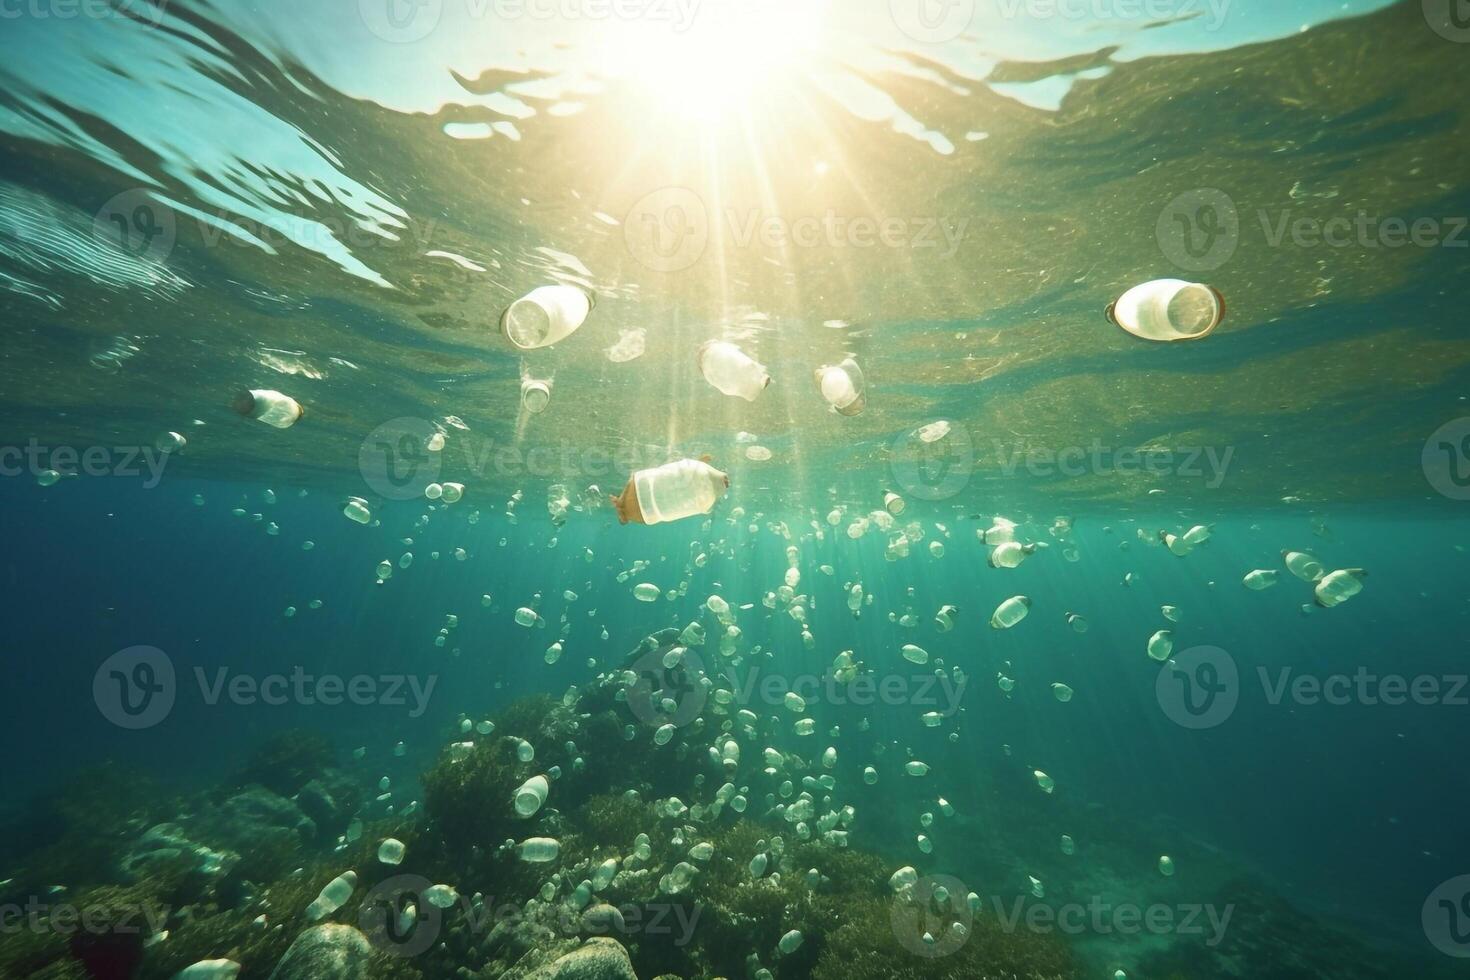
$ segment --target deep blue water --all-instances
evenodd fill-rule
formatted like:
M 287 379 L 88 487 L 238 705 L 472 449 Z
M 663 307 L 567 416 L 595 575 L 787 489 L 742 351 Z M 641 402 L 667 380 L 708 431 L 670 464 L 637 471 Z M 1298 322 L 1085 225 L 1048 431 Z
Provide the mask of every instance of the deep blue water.
M 880 742 L 929 762 L 933 787 L 964 812 L 981 781 L 1004 808 L 1036 793 L 1028 770 L 1041 767 L 1054 777 L 1081 842 L 1094 819 L 1134 824 L 1163 851 L 1185 851 L 1185 840 L 1219 848 L 1224 862 L 1267 875 L 1299 903 L 1362 923 L 1365 931 L 1412 939 L 1424 895 L 1470 857 L 1459 819 L 1470 800 L 1459 752 L 1470 715 L 1457 679 L 1465 673 L 1462 524 L 1434 519 L 1393 521 L 1355 512 L 1321 521 L 1291 507 L 1269 517 L 1220 516 L 1209 542 L 1184 559 L 1134 540 L 1135 526 L 1178 525 L 1166 511 L 1136 524 L 1075 515 L 1076 564 L 1051 547 L 1007 571 L 987 567 L 971 521 L 914 506 L 903 516 L 948 524 L 947 554 L 885 562 L 880 537 L 801 542 L 802 590 L 811 594 L 816 651 L 803 650 L 795 622 L 760 605 L 786 568 L 785 540 L 762 528 L 754 535 L 721 519 L 740 498 L 722 504 L 711 535 L 694 522 L 656 528 L 621 528 L 603 512 L 553 531 L 530 494 L 514 527 L 486 500 L 479 524 L 468 524 L 466 500 L 414 530 L 419 504 L 384 504 L 379 528 L 345 521 L 332 494 L 276 485 L 277 504 L 260 503 L 261 486 L 175 480 L 148 490 L 133 480 L 73 480 L 45 489 L 12 480 L 2 484 L 10 658 L 0 732 L 11 748 L 5 791 L 10 805 L 104 758 L 134 766 L 179 789 L 209 784 L 273 732 L 299 726 L 326 733 L 343 758 L 362 745 L 360 766 L 405 788 L 453 734 L 461 714 L 478 719 L 526 691 L 560 692 L 621 659 L 649 631 L 690 621 L 711 592 L 755 608 L 738 614 L 745 641 L 775 652 L 762 677 L 820 677 L 838 650 L 849 649 L 901 686 L 893 703 L 867 707 L 807 693 L 820 732 L 840 724 L 839 749 L 854 778 Z M 1171 722 L 1154 687 L 1160 667 L 1143 654 L 1163 602 L 1181 607 L 1175 652 L 1206 643 L 1226 650 L 1239 668 L 1238 705 L 1219 726 L 1194 732 Z M 208 704 L 194 670 L 264 677 L 299 667 L 312 674 L 410 675 L 433 687 L 418 718 L 411 693 L 404 705 Z M 162 722 L 138 732 L 112 726 L 93 697 L 93 674 L 111 653 L 140 643 L 166 652 L 178 676 L 177 703 Z M 1280 676 L 1351 674 L 1437 678 L 1458 703 L 1422 705 L 1271 703 Z M 1308 549 L 1328 566 L 1368 568 L 1367 588 L 1344 606 L 1303 614 L 1311 587 L 1287 575 L 1267 592 L 1246 591 L 1239 579 L 1248 569 L 1280 567 L 1281 548 Z M 647 605 L 631 597 L 635 582 L 677 586 L 692 542 L 736 541 L 736 559 L 716 555 L 692 576 L 687 597 Z M 887 823 L 911 820 L 907 785 L 888 779 L 865 798 L 873 845 L 888 848 Z M 932 686 L 896 653 L 908 641 L 968 675 L 966 686 Z M 1032 597 L 1031 616 L 1009 632 L 989 629 L 989 610 L 1012 593 Z M 578 592 L 561 662 L 545 665 L 567 589 Z M 875 599 L 859 621 L 848 613 L 840 585 L 856 578 Z M 511 615 L 539 591 L 547 629 L 521 629 Z M 411 549 L 415 562 L 377 586 L 374 566 Z M 953 632 L 939 634 L 930 618 L 946 602 L 961 609 Z M 963 865 L 973 841 L 940 839 L 940 853 Z M 941 728 L 923 728 L 919 713 L 959 706 Z M 994 681 L 1005 660 L 1017 687 L 1007 701 Z M 444 649 L 432 641 L 449 613 L 460 619 Z M 282 530 L 228 514 L 240 501 Z M 641 558 L 652 566 L 620 585 L 614 573 Z M 920 624 L 909 630 L 886 620 L 911 605 Z M 1091 629 L 1079 635 L 1064 620 L 1068 610 L 1086 616 Z M 787 515 L 792 533 L 809 536 L 808 515 Z M 1049 691 L 1056 680 L 1077 692 L 1063 705 Z M 782 711 L 757 697 L 750 707 L 762 716 Z M 1006 833 L 1025 834 L 1023 807 Z M 389 751 L 400 738 L 410 748 L 403 759 Z

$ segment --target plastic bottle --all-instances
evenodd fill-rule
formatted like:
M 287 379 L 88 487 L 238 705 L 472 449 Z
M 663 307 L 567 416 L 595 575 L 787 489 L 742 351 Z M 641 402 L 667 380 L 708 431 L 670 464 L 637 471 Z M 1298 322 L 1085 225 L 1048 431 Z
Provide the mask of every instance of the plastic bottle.
M 1225 316 L 1225 301 L 1219 291 L 1208 286 L 1176 279 L 1159 279 L 1133 287 L 1107 308 L 1106 315 L 1109 321 L 1141 339 L 1164 342 L 1199 339 L 1209 334 Z
M 319 895 L 307 908 L 306 915 L 310 921 L 317 921 L 333 913 L 349 900 L 356 886 L 357 878 L 355 872 L 349 870 L 336 877 L 323 888 Z
M 1362 580 L 1367 574 L 1366 570 L 1359 568 L 1336 570 L 1324 576 L 1317 584 L 1314 590 L 1315 601 L 1318 606 L 1330 608 L 1343 602 L 1362 591 L 1363 585 Z
M 400 841 L 394 838 L 388 838 L 381 842 L 377 855 L 379 862 L 388 865 L 398 865 L 402 862 L 405 851 L 405 845 Z
M 991 627 L 997 629 L 1007 629 L 1019 623 L 1029 612 L 1031 601 L 1027 596 L 1014 596 L 1003 601 L 994 612 L 991 619 Z
M 553 861 L 560 855 L 560 842 L 552 838 L 540 837 L 533 837 L 519 843 L 516 848 L 517 853 L 521 860 L 532 863 L 543 863 Z
M 1283 550 L 1282 555 L 1287 568 L 1299 579 L 1309 582 L 1316 582 L 1324 577 L 1325 570 L 1319 561 L 1309 554 L 1301 552 Z
M 528 414 L 538 414 L 542 412 L 548 407 L 551 396 L 551 390 L 549 381 L 526 378 L 522 380 L 521 391 L 521 405 Z
M 865 381 L 860 368 L 851 357 L 836 365 L 823 365 L 814 372 L 815 380 L 824 399 L 837 412 L 845 416 L 855 416 L 862 413 L 866 405 Z
M 232 409 L 241 415 L 258 420 L 273 427 L 281 429 L 289 428 L 303 417 L 304 409 L 296 400 L 278 391 L 266 389 L 250 389 L 238 393 L 231 404 Z
M 537 775 L 529 779 L 516 790 L 513 798 L 515 813 L 522 818 L 528 818 L 537 813 L 545 802 L 549 789 L 549 783 L 544 775 Z
M 1149 657 L 1160 662 L 1166 661 L 1173 652 L 1173 631 L 1165 630 L 1159 630 L 1150 637 L 1147 643 L 1147 652 Z
M 711 385 L 725 394 L 743 398 L 753 402 L 772 380 L 764 367 L 735 345 L 724 341 L 709 341 L 700 347 L 697 358 L 701 373 Z
M 667 522 L 708 513 L 729 487 L 729 477 L 704 460 L 684 459 L 636 472 L 620 496 L 612 498 L 621 523 L 635 522 L 649 525 Z
M 501 328 L 505 337 L 518 349 L 527 350 L 550 346 L 566 338 L 582 326 L 594 305 L 592 295 L 577 287 L 559 284 L 538 287 L 512 303 L 501 317 Z

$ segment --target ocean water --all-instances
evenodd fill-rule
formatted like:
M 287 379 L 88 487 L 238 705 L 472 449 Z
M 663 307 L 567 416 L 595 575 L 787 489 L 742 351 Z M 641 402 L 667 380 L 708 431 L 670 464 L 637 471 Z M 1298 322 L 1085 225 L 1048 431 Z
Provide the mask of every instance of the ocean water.
M 553 978 L 1434 978 L 1464 975 L 1470 947 L 1467 613 L 1470 356 L 1461 306 L 1469 267 L 1466 101 L 1452 83 L 1470 62 L 1470 26 L 1453 3 L 660 2 L 48 3 L 0 8 L 0 503 L 9 655 L 0 697 L 0 978 Z M 1131 336 L 1104 312 L 1129 288 L 1163 278 L 1205 283 L 1224 299 L 1224 318 L 1199 340 L 1164 344 Z M 729 478 L 707 511 L 662 524 L 621 523 L 611 501 L 636 472 L 700 457 Z M 596 300 L 579 328 L 550 347 L 518 351 L 501 326 L 508 306 L 543 285 L 570 287 Z M 711 340 L 734 343 L 763 366 L 748 399 L 716 390 L 700 358 Z M 819 371 L 850 360 L 861 371 L 862 412 L 844 415 L 824 400 Z M 277 429 L 231 408 L 245 390 L 284 393 L 301 418 Z M 512 811 L 516 789 L 541 774 L 550 789 L 532 816 Z

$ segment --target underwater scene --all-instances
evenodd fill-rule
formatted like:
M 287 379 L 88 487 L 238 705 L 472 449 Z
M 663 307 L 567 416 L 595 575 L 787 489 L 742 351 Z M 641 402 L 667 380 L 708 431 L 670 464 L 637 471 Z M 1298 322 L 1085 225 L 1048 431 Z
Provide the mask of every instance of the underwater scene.
M 1439 980 L 1470 975 L 1470 330 L 1463 307 L 1470 284 L 1470 6 L 1442 0 L 0 0 L 0 511 L 7 648 L 0 705 L 0 980 Z

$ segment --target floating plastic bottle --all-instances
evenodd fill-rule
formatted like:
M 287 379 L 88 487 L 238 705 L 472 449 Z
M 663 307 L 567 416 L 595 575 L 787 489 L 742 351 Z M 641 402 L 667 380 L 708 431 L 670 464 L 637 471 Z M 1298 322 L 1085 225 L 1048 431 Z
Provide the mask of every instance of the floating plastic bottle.
M 1333 607 L 1360 593 L 1363 587 L 1362 580 L 1368 573 L 1362 568 L 1339 569 L 1326 575 L 1317 583 L 1314 592 L 1316 605 L 1326 608 Z
M 957 608 L 952 605 L 945 605 L 937 612 L 934 621 L 936 626 L 940 632 L 948 632 L 952 630 L 954 626 L 954 619 L 958 612 Z
M 885 509 L 890 515 L 897 516 L 902 514 L 906 507 L 906 503 L 902 497 L 896 493 L 890 491 L 885 493 L 884 502 Z
M 661 591 L 657 585 L 650 583 L 640 583 L 634 586 L 633 593 L 634 597 L 640 601 L 645 602 L 654 602 L 660 597 Z
M 169 431 L 158 436 L 155 441 L 155 447 L 160 453 L 169 454 L 183 450 L 187 443 L 186 437 L 176 431 Z
M 997 608 L 989 621 L 993 629 L 1007 629 L 1013 627 L 1028 615 L 1032 600 L 1025 596 L 1014 596 L 1003 601 Z
M 1026 546 L 1014 541 L 999 543 L 992 551 L 989 557 L 989 564 L 995 568 L 1014 568 L 1019 566 L 1026 557 L 1035 551 L 1035 546 Z
M 1160 662 L 1166 661 L 1173 652 L 1174 644 L 1172 631 L 1166 630 L 1159 630 L 1150 637 L 1147 643 L 1147 652 L 1149 657 Z
M 1075 842 L 1071 836 L 1064 834 L 1060 838 L 1060 849 L 1063 854 L 1070 856 L 1075 854 Z
M 553 838 L 541 837 L 533 837 L 520 842 L 516 847 L 516 853 L 521 860 L 531 863 L 546 863 L 556 860 L 560 853 L 560 842 Z
M 529 414 L 540 414 L 548 407 L 551 397 L 551 385 L 550 381 L 526 378 L 522 382 L 520 395 L 522 408 Z
M 1074 692 L 1072 688 L 1064 683 L 1057 682 L 1052 684 L 1051 688 L 1057 701 L 1064 703 L 1068 702 L 1072 699 Z
M 791 930 L 784 934 L 778 942 L 778 949 L 782 954 L 789 955 L 799 949 L 803 942 L 803 936 L 801 932 L 797 930 Z
M 875 785 L 878 781 L 878 773 L 872 766 L 864 767 L 863 774 L 863 780 L 866 785 Z
M 512 303 L 501 317 L 501 328 L 505 337 L 518 349 L 527 350 L 550 346 L 565 339 L 582 326 L 594 305 L 592 294 L 574 286 L 559 284 L 538 287 Z
M 1171 605 L 1163 605 L 1161 608 L 1161 614 L 1170 621 L 1176 623 L 1180 621 L 1182 617 L 1182 613 L 1178 607 Z
M 1109 321 L 1141 339 L 1164 342 L 1200 339 L 1208 335 L 1221 321 L 1226 313 L 1224 297 L 1212 287 L 1177 279 L 1159 279 L 1133 287 L 1107 308 L 1106 315 Z
M 1175 872 L 1175 868 L 1173 859 L 1167 855 L 1162 855 L 1158 861 L 1158 869 L 1161 874 L 1166 877 L 1172 877 Z
M 306 917 L 311 921 L 318 921 L 334 912 L 348 901 L 356 887 L 357 877 L 355 872 L 349 870 L 336 877 L 323 888 L 319 895 L 307 908 Z
M 917 760 L 912 760 L 905 764 L 905 772 L 909 775 L 915 777 L 923 777 L 929 772 L 930 768 L 927 764 Z
M 1309 554 L 1301 552 L 1283 550 L 1282 555 L 1285 565 L 1292 574 L 1303 581 L 1316 582 L 1323 578 L 1325 574 L 1325 570 L 1321 563 Z
M 372 514 L 367 501 L 359 497 L 348 497 L 344 504 L 343 513 L 348 519 L 360 524 L 366 525 L 372 522 Z
M 459 895 L 453 887 L 446 884 L 435 884 L 425 889 L 422 894 L 427 903 L 437 909 L 447 909 L 452 907 L 459 901 Z
M 823 398 L 837 412 L 845 416 L 855 416 L 862 413 L 866 405 L 865 382 L 861 369 L 851 357 L 836 365 L 825 365 L 817 369 L 814 373 L 816 383 Z
M 1261 591 L 1276 585 L 1278 580 L 1278 574 L 1276 570 L 1256 569 L 1247 573 L 1243 578 L 1242 582 L 1245 587 L 1254 591 Z
M 1068 612 L 1065 618 L 1075 633 L 1086 633 L 1090 625 L 1087 620 L 1079 614 Z
M 401 864 L 405 851 L 405 845 L 400 841 L 394 838 L 388 838 L 381 842 L 377 854 L 378 860 L 384 864 L 395 866 Z
M 657 524 L 708 513 L 729 488 L 729 477 L 702 459 L 684 459 L 636 472 L 620 496 L 611 498 L 621 523 Z
M 1044 792 L 1048 794 L 1053 793 L 1055 786 L 1055 782 L 1053 778 L 1043 771 L 1036 769 L 1033 773 L 1034 778 L 1039 788 Z
M 304 408 L 294 399 L 278 391 L 266 389 L 248 389 L 237 394 L 231 404 L 232 409 L 245 417 L 252 418 L 279 429 L 289 428 L 304 416 Z
M 901 649 L 901 654 L 904 659 L 912 663 L 920 665 L 927 664 L 929 657 L 928 652 L 922 648 L 911 644 L 905 644 Z
M 513 807 L 518 817 L 527 818 L 535 815 L 545 803 L 549 789 L 549 783 L 545 775 L 537 775 L 530 778 L 519 787 L 513 795 Z
M 697 357 L 699 368 L 704 377 L 711 385 L 725 394 L 742 398 L 748 401 L 754 401 L 772 380 L 764 367 L 735 345 L 724 341 L 709 341 L 700 347 Z

